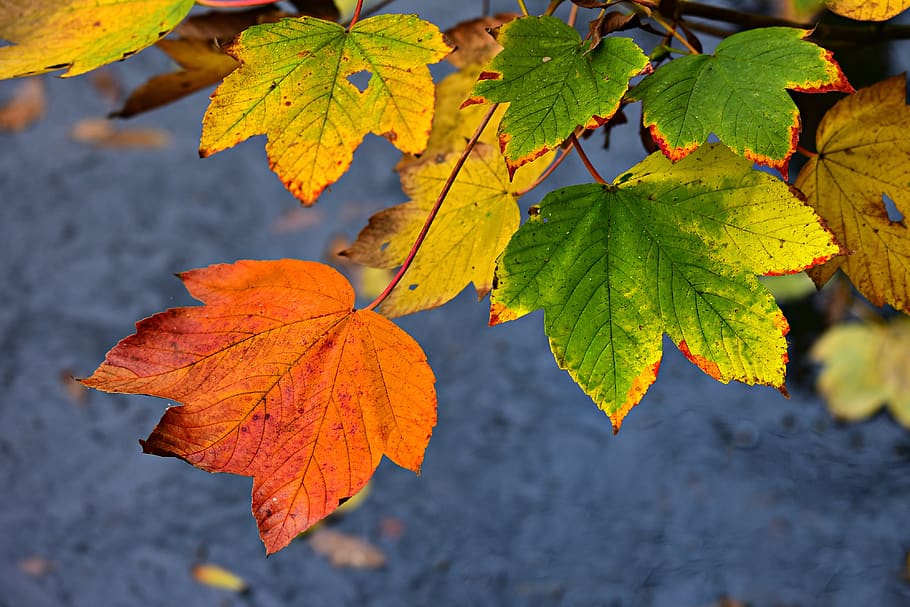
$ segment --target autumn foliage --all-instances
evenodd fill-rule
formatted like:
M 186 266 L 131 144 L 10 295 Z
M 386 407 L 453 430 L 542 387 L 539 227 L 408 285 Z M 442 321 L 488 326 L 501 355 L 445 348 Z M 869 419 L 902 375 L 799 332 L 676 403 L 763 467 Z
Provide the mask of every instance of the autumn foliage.
M 205 470 L 253 477 L 253 512 L 268 553 L 280 550 L 363 488 L 384 456 L 418 473 L 436 421 L 435 379 L 420 345 L 388 319 L 441 306 L 471 284 L 481 300 L 489 295 L 490 325 L 511 321 L 540 308 L 554 358 L 618 429 L 658 377 L 665 334 L 701 371 L 718 380 L 785 388 L 789 324 L 761 277 L 807 272 L 819 287 L 842 275 L 872 304 L 907 313 L 910 306 L 910 242 L 902 215 L 910 210 L 910 117 L 903 74 L 855 91 L 836 58 L 846 43 L 861 44 L 863 29 L 827 24 L 824 8 L 857 21 L 887 21 L 910 3 L 843 0 L 800 4 L 802 20 L 725 10 L 686 1 L 573 2 L 515 3 L 518 10 L 440 28 L 416 15 L 368 14 L 360 1 L 348 15 L 325 0 L 293 2 L 296 13 L 284 13 L 267 1 L 207 0 L 217 10 L 191 13 L 192 0 L 0 0 L 0 79 L 64 70 L 64 77 L 81 74 L 154 45 L 176 61 L 176 72 L 158 75 L 133 92 L 118 115 L 132 116 L 217 84 L 202 122 L 200 156 L 219 153 L 257 135 L 265 135 L 270 168 L 306 207 L 351 168 L 355 150 L 367 134 L 380 135 L 403 155 L 397 167 L 408 202 L 377 212 L 343 255 L 359 264 L 398 271 L 374 302 L 357 310 L 352 284 L 327 265 L 302 260 L 246 261 L 186 271 L 179 276 L 200 306 L 171 309 L 141 321 L 83 384 L 100 390 L 158 396 L 175 402 L 142 445 L 147 453 L 178 457 Z M 820 341 L 813 356 L 829 365 L 821 382 L 841 417 L 860 418 L 886 403 L 906 425 L 910 390 L 896 365 L 854 377 L 885 349 L 895 358 L 908 348 L 904 323 L 891 328 L 855 329 Z M 583 151 L 592 132 L 621 127 L 639 102 L 642 161 L 606 180 Z M 546 179 L 569 154 L 578 154 L 590 174 L 590 182 L 546 192 Z M 796 93 L 838 93 L 815 133 L 802 133 L 805 109 Z M 429 67 L 446 59 L 455 72 L 434 80 Z M 797 153 L 807 160 L 790 184 L 789 166 Z M 910 37 L 885 23 L 876 36 Z M 847 359 L 838 354 L 858 340 L 866 344 Z M 705 25 L 706 20 L 739 26 L 727 30 Z M 539 203 L 522 204 L 530 191 Z

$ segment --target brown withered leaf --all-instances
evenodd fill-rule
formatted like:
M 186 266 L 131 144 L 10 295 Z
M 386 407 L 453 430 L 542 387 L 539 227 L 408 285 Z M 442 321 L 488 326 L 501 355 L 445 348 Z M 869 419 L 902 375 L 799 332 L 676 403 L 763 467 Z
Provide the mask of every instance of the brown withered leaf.
M 29 78 L 18 84 L 10 100 L 4 105 L 0 107 L 0 131 L 13 132 L 21 132 L 43 117 L 45 109 L 46 97 L 44 83 L 40 78 Z
M 590 42 L 589 50 L 592 50 L 599 45 L 603 37 L 615 31 L 619 31 L 636 27 L 640 21 L 639 16 L 633 13 L 626 14 L 616 11 L 610 11 L 600 15 L 599 17 L 589 22 Z
M 116 128 L 110 120 L 102 118 L 89 118 L 77 122 L 71 130 L 70 135 L 73 140 L 105 148 L 123 149 L 128 148 L 138 149 L 145 148 L 150 149 L 163 148 L 170 144 L 170 135 L 164 130 L 152 128 Z
M 268 6 L 233 12 L 214 11 L 192 16 L 183 21 L 174 31 L 178 39 L 187 39 L 211 41 L 215 41 L 220 44 L 225 44 L 231 41 L 237 34 L 251 26 L 263 23 L 276 21 L 281 18 L 292 15 L 278 10 L 273 6 Z
M 450 63 L 459 69 L 469 65 L 485 63 L 500 51 L 502 47 L 488 31 L 521 16 L 517 13 L 498 13 L 492 16 L 485 16 L 460 23 L 443 33 L 446 37 L 457 49 L 446 58 Z
M 385 554 L 377 547 L 363 539 L 324 527 L 316 530 L 309 536 L 309 543 L 314 552 L 327 557 L 333 566 L 362 569 L 374 569 L 383 567 L 386 562 Z
M 166 39 L 160 41 L 155 45 L 173 59 L 181 69 L 171 73 L 155 76 L 133 91 L 126 101 L 122 109 L 111 115 L 126 118 L 157 108 L 180 99 L 188 95 L 219 83 L 239 65 L 237 61 L 225 53 L 217 43 L 206 40 L 185 38 L 183 39 Z
M 112 104 L 117 104 L 122 101 L 124 94 L 122 84 L 111 69 L 104 67 L 90 73 L 89 79 L 92 86 L 102 99 Z

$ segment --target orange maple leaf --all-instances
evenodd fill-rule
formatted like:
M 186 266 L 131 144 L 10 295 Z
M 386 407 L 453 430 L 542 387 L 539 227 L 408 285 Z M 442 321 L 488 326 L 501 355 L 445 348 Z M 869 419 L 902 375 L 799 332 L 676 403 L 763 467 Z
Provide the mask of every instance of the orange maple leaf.
M 138 331 L 115 346 L 85 385 L 109 392 L 139 393 L 177 400 L 184 406 L 170 407 L 148 439 L 141 442 L 145 452 L 182 458 L 197 467 L 213 472 L 228 472 L 253 477 L 252 507 L 267 553 L 274 553 L 359 491 L 371 477 L 384 453 L 399 465 L 418 472 L 436 419 L 435 379 L 422 350 L 412 338 L 386 318 L 368 310 L 354 310 L 354 293 L 349 283 L 333 269 L 319 263 L 285 259 L 277 261 L 243 261 L 193 270 L 180 275 L 190 293 L 206 305 L 171 309 L 136 323 Z

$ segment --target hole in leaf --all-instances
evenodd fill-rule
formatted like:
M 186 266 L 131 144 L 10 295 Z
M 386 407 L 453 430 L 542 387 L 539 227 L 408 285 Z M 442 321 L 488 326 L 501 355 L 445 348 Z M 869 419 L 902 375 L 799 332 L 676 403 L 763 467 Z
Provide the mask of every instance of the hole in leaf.
M 362 93 L 366 90 L 371 76 L 370 72 L 362 69 L 361 71 L 348 75 L 346 79 Z
M 414 291 L 418 286 L 417 284 L 411 284 L 407 287 L 410 291 Z
M 904 217 L 891 198 L 883 194 L 883 199 L 889 220 L 894 223 L 898 223 L 903 221 Z
M 381 252 L 385 251 L 389 246 L 390 245 L 390 241 L 386 241 L 381 244 L 379 249 L 380 249 Z

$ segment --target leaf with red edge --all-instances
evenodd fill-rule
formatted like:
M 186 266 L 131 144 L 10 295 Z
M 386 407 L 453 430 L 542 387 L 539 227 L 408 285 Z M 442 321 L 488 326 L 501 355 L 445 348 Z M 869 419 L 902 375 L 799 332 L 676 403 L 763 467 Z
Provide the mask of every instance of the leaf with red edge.
M 354 310 L 354 292 L 345 279 L 331 268 L 311 261 L 281 260 L 277 261 L 244 261 L 188 271 L 180 276 L 191 294 L 206 305 L 168 310 L 137 323 L 137 333 L 121 341 L 83 384 L 103 391 L 146 394 L 179 401 L 184 406 L 170 407 L 143 446 L 145 452 L 180 458 L 210 472 L 226 472 L 253 477 L 253 511 L 267 552 L 274 553 L 365 486 L 384 454 L 403 467 L 418 472 L 436 419 L 434 376 L 419 345 L 389 320 L 369 310 Z
M 657 152 L 608 185 L 588 184 L 568 187 L 549 193 L 511 240 L 497 262 L 491 300 L 490 324 L 512 320 L 539 308 L 545 310 L 544 327 L 556 360 L 611 419 L 615 431 L 655 380 L 662 355 L 662 336 L 666 332 L 690 361 L 716 380 L 784 387 L 788 324 L 772 297 L 754 275 L 797 272 L 842 252 L 831 233 L 822 226 L 817 215 L 781 181 L 760 171 L 719 144 L 708 144 L 674 165 Z
M 496 36 L 503 49 L 485 68 L 465 105 L 480 103 L 510 103 L 499 126 L 500 144 L 511 174 L 519 167 L 556 148 L 580 126 L 593 129 L 606 122 L 617 110 L 631 78 L 647 67 L 649 61 L 631 38 L 609 37 L 591 51 L 589 42 L 582 41 L 577 31 L 558 19 L 546 16 L 516 19 L 498 28 Z
M 757 29 L 732 35 L 721 42 L 713 55 L 690 55 L 678 58 L 660 67 L 627 94 L 629 100 L 642 100 L 643 122 L 666 156 L 674 161 L 681 159 L 703 144 L 712 132 L 735 152 L 755 162 L 778 169 L 786 178 L 789 160 L 795 151 L 800 129 L 799 111 L 785 89 L 812 93 L 833 91 L 854 92 L 830 51 L 805 40 L 811 31 L 790 28 L 775 27 Z

